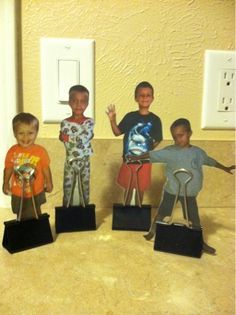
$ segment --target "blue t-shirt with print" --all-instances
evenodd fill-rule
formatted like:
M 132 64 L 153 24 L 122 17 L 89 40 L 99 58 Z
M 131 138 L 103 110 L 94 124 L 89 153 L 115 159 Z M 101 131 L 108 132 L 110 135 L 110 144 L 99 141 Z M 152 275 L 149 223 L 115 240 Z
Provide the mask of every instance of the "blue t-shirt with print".
M 146 115 L 142 115 L 137 111 L 127 113 L 121 121 L 118 126 L 122 134 L 124 134 L 123 143 L 123 158 L 128 154 L 133 155 L 139 155 L 149 151 L 153 149 L 153 145 L 155 142 L 159 142 L 163 139 L 162 132 L 162 124 L 160 118 L 151 112 Z

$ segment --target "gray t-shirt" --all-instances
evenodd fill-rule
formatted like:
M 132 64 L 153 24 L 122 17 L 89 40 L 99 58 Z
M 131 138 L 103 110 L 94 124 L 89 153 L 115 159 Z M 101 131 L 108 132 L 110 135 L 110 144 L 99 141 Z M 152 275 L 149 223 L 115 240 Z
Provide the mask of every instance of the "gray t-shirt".
M 171 145 L 159 150 L 149 152 L 150 158 L 151 163 L 162 163 L 166 164 L 166 174 L 167 180 L 165 186 L 165 191 L 171 194 L 176 194 L 178 190 L 178 183 L 173 173 L 176 170 L 182 168 L 186 169 L 192 172 L 193 176 L 192 180 L 187 184 L 187 196 L 197 196 L 202 187 L 203 177 L 202 165 L 216 166 L 216 160 L 208 156 L 205 151 L 198 147 L 193 146 L 186 148 L 181 148 L 175 145 Z M 186 174 L 180 173 L 177 175 L 182 184 L 189 176 Z M 183 184 L 181 186 L 180 195 L 183 196 L 184 194 L 184 189 Z

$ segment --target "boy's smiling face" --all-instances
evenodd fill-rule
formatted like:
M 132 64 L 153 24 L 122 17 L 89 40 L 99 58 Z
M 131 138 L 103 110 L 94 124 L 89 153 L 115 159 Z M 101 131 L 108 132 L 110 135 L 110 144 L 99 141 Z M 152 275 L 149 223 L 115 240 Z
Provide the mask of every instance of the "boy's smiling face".
M 151 88 L 150 90 L 150 88 L 148 87 L 143 88 L 139 88 L 136 95 L 135 100 L 139 105 L 139 107 L 144 108 L 149 108 L 154 99 L 153 93 Z
M 171 131 L 172 136 L 176 146 L 183 148 L 191 147 L 190 146 L 190 138 L 192 134 L 192 131 L 188 131 L 185 126 L 180 126 L 182 125 L 174 127 Z
M 37 128 L 34 123 L 28 124 L 20 123 L 16 128 L 14 132 L 14 134 L 18 144 L 24 148 L 29 147 L 34 144 L 35 141 L 37 136 L 38 131 Z

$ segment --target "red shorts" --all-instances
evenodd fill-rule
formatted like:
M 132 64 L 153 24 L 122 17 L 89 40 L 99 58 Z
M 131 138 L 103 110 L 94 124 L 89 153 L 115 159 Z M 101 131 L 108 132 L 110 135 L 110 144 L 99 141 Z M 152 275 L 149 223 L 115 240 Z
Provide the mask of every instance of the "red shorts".
M 140 164 L 129 164 L 123 163 L 120 168 L 120 169 L 117 180 L 118 184 L 127 190 L 130 186 L 131 189 L 137 188 L 141 191 L 145 191 L 146 190 L 150 187 L 151 181 L 151 172 L 152 164 L 150 163 L 143 163 L 140 168 Z

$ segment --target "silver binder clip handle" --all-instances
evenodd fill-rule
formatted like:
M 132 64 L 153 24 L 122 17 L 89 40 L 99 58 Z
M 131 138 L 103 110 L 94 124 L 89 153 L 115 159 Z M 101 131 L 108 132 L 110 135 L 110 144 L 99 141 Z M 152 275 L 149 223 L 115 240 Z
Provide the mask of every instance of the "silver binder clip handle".
M 30 189 L 31 197 L 34 213 L 36 219 L 38 219 L 38 214 L 36 208 L 35 202 L 32 189 L 32 180 L 35 176 L 35 169 L 31 166 L 24 164 L 22 165 L 17 167 L 15 171 L 18 175 L 21 180 L 22 184 L 22 190 L 21 195 L 20 208 L 17 215 L 17 221 L 21 221 L 23 208 L 23 204 L 24 192 L 26 184 L 28 185 Z
M 126 193 L 124 199 L 124 205 L 128 205 L 128 198 L 131 192 L 131 184 L 133 180 L 133 176 L 135 176 L 135 183 L 136 187 L 138 207 L 142 207 L 141 199 L 140 195 L 140 191 L 138 179 L 138 173 L 143 164 L 141 160 L 132 161 L 125 156 L 125 162 L 127 166 L 130 170 L 130 175 L 128 188 L 126 191 Z M 132 169 L 128 166 L 131 164 L 136 164 L 137 166 L 135 170 L 135 175 L 133 174 Z
M 78 178 L 78 186 L 80 199 L 82 207 L 84 207 L 86 206 L 85 201 L 83 188 L 81 176 L 81 169 L 78 167 L 73 167 L 74 162 L 78 162 L 82 160 L 81 158 L 77 157 L 72 157 L 67 160 L 68 165 L 72 168 L 73 174 L 72 185 L 69 198 L 67 203 L 67 207 L 69 207 L 73 194 L 75 186 L 76 186 L 76 174 Z
M 182 173 L 184 173 L 188 175 L 188 176 L 183 185 L 184 187 L 184 208 L 183 210 L 186 218 L 187 226 L 190 227 L 191 227 L 191 223 L 189 219 L 188 212 L 187 199 L 186 201 L 187 193 L 187 187 L 188 183 L 192 180 L 193 176 L 192 172 L 186 169 L 182 168 L 174 171 L 173 174 L 178 183 L 178 190 L 176 196 L 174 206 L 177 202 L 178 198 L 180 194 L 181 182 L 177 175 L 177 174 Z M 173 211 L 172 212 L 173 214 Z

